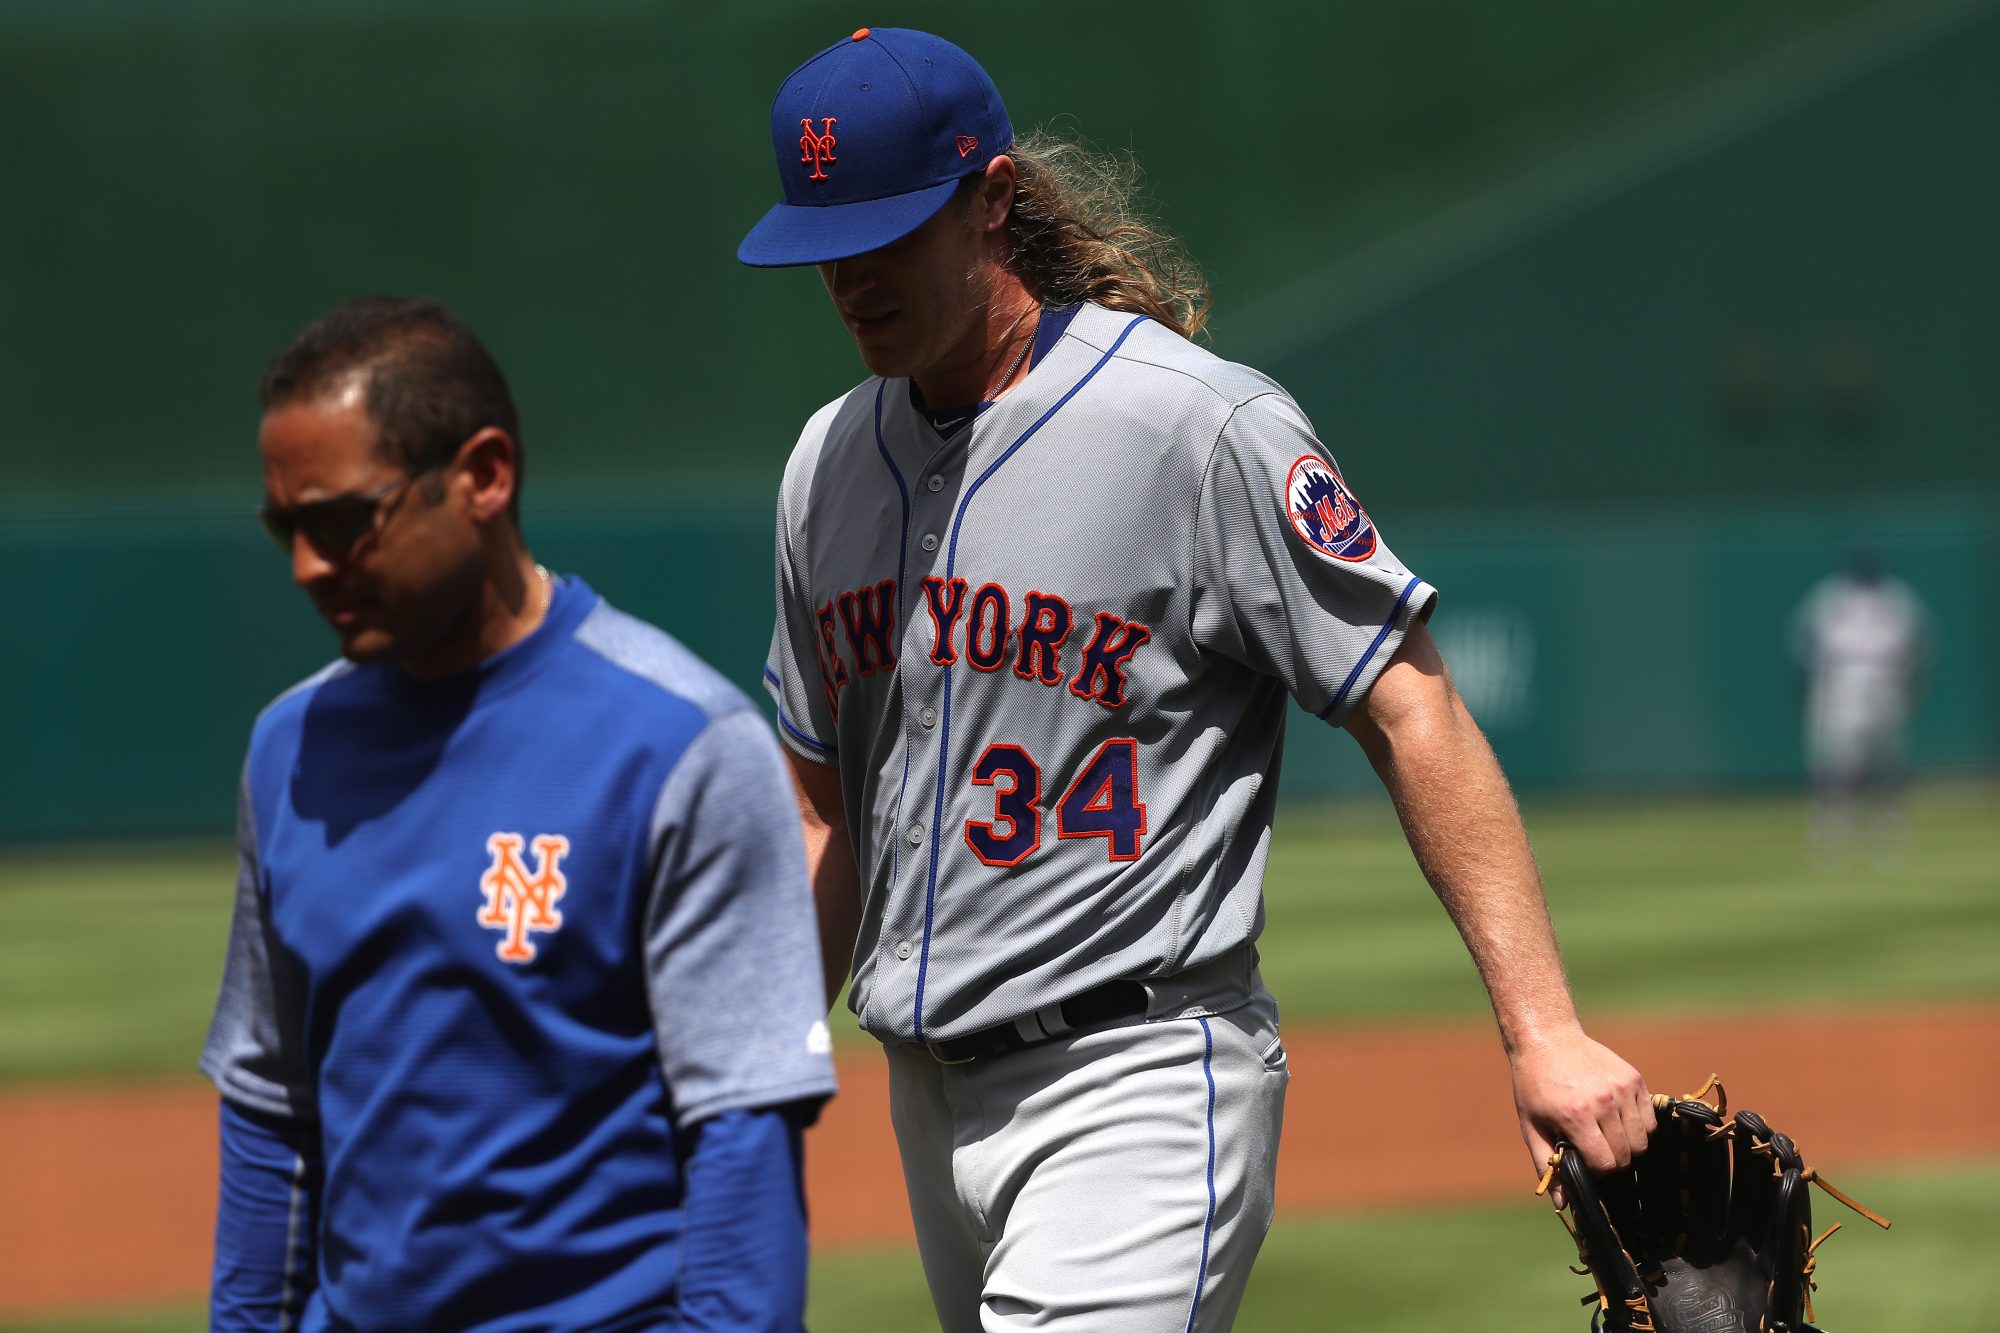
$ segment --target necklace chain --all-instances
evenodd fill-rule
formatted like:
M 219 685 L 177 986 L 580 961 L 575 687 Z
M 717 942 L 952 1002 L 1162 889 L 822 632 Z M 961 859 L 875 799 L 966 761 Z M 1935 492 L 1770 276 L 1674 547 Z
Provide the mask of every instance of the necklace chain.
M 987 396 L 988 401 L 996 400 L 1009 384 L 1026 360 L 1036 341 L 1039 325 L 1040 307 L 1034 307 L 1037 318 L 1036 327 L 1025 340 L 1006 371 Z M 1025 310 L 1021 317 L 1017 318 L 1012 327 L 1017 328 L 1019 324 L 1027 315 Z
M 989 400 L 996 399 L 1011 381 L 1025 360 L 1034 343 L 1034 338 L 1031 336 L 1026 339 L 1013 361 L 991 392 Z
M 545 619 L 552 605 L 553 595 L 553 577 L 549 570 L 540 563 L 536 563 L 534 570 L 542 584 L 543 589 L 542 606 L 537 620 Z

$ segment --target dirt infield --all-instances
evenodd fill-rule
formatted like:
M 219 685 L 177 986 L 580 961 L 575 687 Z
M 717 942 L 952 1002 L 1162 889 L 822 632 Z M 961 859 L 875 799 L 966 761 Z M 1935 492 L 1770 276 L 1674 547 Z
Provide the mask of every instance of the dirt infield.
M 201 1083 L 0 1091 L 0 1140 L 9 1146 L 0 1204 L 0 1318 L 198 1300 L 205 1290 L 215 1190 L 214 1093 Z M 1810 1161 L 1837 1180 L 1845 1172 L 2000 1150 L 2000 1006 L 1967 1005 L 1888 1012 L 1677 1024 L 1649 1021 L 1605 1024 L 1598 1034 L 1646 1071 L 1656 1090 L 1686 1092 L 1715 1070 L 1723 1073 L 1734 1104 L 1758 1110 L 1800 1142 Z M 1528 1191 L 1533 1174 L 1513 1124 L 1504 1061 L 1487 1026 L 1455 1024 L 1287 1033 L 1293 1071 L 1280 1169 L 1280 1214 L 1375 1206 L 1388 1202 L 1474 1202 Z M 842 1093 L 809 1139 L 809 1184 L 815 1240 L 821 1246 L 907 1240 L 911 1234 L 887 1118 L 885 1062 L 865 1051 L 842 1061 Z M 1884 1123 L 1903 1127 L 1893 1140 L 1881 1135 Z

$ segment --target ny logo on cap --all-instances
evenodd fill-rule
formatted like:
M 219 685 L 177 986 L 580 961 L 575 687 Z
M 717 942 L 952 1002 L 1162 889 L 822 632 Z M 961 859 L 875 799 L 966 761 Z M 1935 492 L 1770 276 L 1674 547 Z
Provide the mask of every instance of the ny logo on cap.
M 811 117 L 801 118 L 802 132 L 800 143 L 802 154 L 801 162 L 814 167 L 809 179 L 816 180 L 829 179 L 823 168 L 824 164 L 835 162 L 834 149 L 837 142 L 832 130 L 838 118 L 822 117 L 822 131 L 816 135 L 811 128 Z

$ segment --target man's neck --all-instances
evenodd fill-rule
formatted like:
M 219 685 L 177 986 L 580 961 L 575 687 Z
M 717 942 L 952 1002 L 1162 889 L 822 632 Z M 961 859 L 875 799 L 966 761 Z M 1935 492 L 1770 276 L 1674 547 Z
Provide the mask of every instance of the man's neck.
M 964 355 L 952 358 L 952 363 L 912 376 L 923 403 L 933 407 L 973 406 L 993 399 L 1025 374 L 1025 361 L 1035 336 L 1040 305 L 1018 278 L 1002 269 Z
M 485 615 L 481 638 L 481 661 L 497 655 L 533 633 L 545 619 L 553 600 L 553 578 L 525 548 L 517 545 L 504 557 L 487 585 Z
M 420 661 L 399 663 L 411 677 L 430 681 L 470 670 L 520 642 L 541 625 L 553 600 L 553 579 L 517 541 L 491 559 L 475 602 L 468 607 L 468 622 Z

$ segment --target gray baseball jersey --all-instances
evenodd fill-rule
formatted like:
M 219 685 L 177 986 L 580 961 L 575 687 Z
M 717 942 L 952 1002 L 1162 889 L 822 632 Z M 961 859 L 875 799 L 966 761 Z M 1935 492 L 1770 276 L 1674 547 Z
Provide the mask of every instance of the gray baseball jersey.
M 1887 575 L 1865 580 L 1845 574 L 1825 578 L 1810 591 L 1795 613 L 1792 629 L 1794 654 L 1810 674 L 1807 714 L 1808 757 L 1814 770 L 1827 777 L 1877 770 L 1900 761 L 1905 728 L 1924 664 L 1928 612 L 1908 585 Z
M 866 1029 L 884 1039 L 941 1040 L 1007 1022 L 1112 979 L 1169 976 L 1256 938 L 1288 692 L 1317 717 L 1339 723 L 1372 685 L 1414 620 L 1429 615 L 1436 593 L 1393 557 L 1295 403 L 1267 377 L 1220 359 L 1146 318 L 1085 305 L 1009 394 L 948 440 L 910 402 L 908 381 L 871 379 L 814 414 L 786 469 L 777 522 L 777 624 L 766 674 L 785 743 L 806 759 L 838 766 L 865 901 L 850 1001 Z

